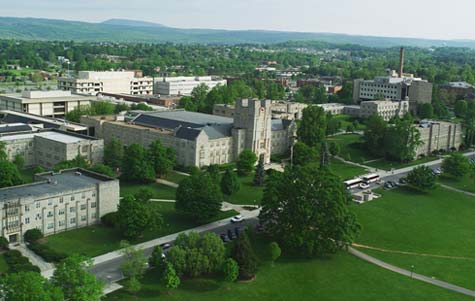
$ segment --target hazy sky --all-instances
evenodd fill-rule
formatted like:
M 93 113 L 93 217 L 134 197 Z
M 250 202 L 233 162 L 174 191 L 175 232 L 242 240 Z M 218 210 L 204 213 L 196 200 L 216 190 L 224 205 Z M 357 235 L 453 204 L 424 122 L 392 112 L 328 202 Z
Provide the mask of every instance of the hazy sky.
M 296 1 L 284 0 L 80 0 L 0 0 L 0 16 L 35 17 L 90 21 L 97 22 L 112 18 L 124 18 L 151 21 L 174 27 L 193 28 L 250 29 L 261 29 L 295 31 L 347 33 L 351 34 L 449 39 L 475 39 L 475 0 L 401 0 L 397 1 L 381 0 L 302 0 Z

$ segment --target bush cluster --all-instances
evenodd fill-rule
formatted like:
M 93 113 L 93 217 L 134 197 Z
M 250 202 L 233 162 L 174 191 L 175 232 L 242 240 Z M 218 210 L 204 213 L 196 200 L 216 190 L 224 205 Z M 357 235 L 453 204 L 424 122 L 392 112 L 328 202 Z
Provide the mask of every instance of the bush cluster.
M 11 273 L 24 272 L 31 271 L 40 273 L 40 269 L 29 262 L 28 258 L 24 257 L 18 250 L 9 250 L 4 253 L 4 259 L 8 266 L 8 272 Z

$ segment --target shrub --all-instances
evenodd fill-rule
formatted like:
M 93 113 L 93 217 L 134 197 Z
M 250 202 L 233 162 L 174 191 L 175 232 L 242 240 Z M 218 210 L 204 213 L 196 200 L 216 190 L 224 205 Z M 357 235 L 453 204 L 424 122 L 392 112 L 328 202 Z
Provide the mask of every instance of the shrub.
M 25 232 L 24 237 L 25 241 L 29 243 L 34 243 L 38 241 L 39 239 L 43 238 L 43 236 L 42 232 L 38 229 L 30 229 Z
M 8 247 L 9 243 L 7 239 L 1 236 L 0 237 L 0 250 L 8 250 Z
M 118 212 L 110 212 L 112 213 L 105 214 L 105 215 L 101 217 L 101 223 L 106 226 L 109 227 L 113 227 L 117 226 L 118 222 Z
M 61 252 L 59 252 L 45 245 L 40 244 L 36 243 L 32 243 L 28 245 L 28 248 L 48 262 L 59 262 L 67 257 L 67 255 Z

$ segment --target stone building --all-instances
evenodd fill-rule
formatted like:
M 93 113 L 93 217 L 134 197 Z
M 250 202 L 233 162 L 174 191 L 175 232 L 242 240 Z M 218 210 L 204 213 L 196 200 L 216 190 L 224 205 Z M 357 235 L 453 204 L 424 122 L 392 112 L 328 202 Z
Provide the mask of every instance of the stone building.
M 288 150 L 295 131 L 294 121 L 272 120 L 271 100 L 242 99 L 237 101 L 233 118 L 224 117 L 180 110 L 157 112 L 144 112 L 127 121 L 121 116 L 83 116 L 80 122 L 90 127 L 90 133 L 95 133 L 96 137 L 104 139 L 107 144 L 113 139 L 118 139 L 125 145 L 137 144 L 147 147 L 157 139 L 161 141 L 163 145 L 175 149 L 177 156 L 177 164 L 185 166 L 205 166 L 213 164 L 222 164 L 235 161 L 242 150 L 250 149 L 258 155 L 263 155 L 266 164 L 270 161 L 271 154 Z
M 9 159 L 13 161 L 18 154 L 23 157 L 25 161 L 25 167 L 40 166 L 51 168 L 62 161 L 71 160 L 75 158 L 79 155 L 93 164 L 102 162 L 103 157 L 104 145 L 103 140 L 87 136 L 74 133 L 51 129 L 51 130 L 36 129 L 24 124 L 0 125 L 0 142 L 5 144 L 5 149 Z
M 35 183 L 0 189 L 0 235 L 6 238 L 11 243 L 22 242 L 24 233 L 31 229 L 40 229 L 44 235 L 50 235 L 87 226 L 98 223 L 103 215 L 116 211 L 119 201 L 119 181 L 96 173 L 80 169 L 62 170 L 57 173 L 50 172 L 35 175 Z
M 432 154 L 433 152 L 442 150 L 445 151 L 458 150 L 463 142 L 463 133 L 461 124 L 441 121 L 421 121 L 417 128 L 421 135 L 422 145 L 416 149 L 417 158 L 423 155 L 427 156 Z

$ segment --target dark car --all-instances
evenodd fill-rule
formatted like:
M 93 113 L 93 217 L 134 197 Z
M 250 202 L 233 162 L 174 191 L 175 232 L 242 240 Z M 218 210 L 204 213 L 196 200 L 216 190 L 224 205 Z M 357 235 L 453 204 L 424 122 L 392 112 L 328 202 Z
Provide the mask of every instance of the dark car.
M 235 229 L 234 227 L 234 232 L 237 237 L 239 237 L 243 230 L 244 229 L 240 227 L 236 227 Z
M 237 238 L 237 235 L 230 229 L 229 230 L 228 228 L 227 235 L 231 240 L 235 240 L 233 239 Z
M 221 236 L 220 237 L 224 243 L 226 243 L 230 241 L 229 236 L 228 238 L 227 234 L 223 233 L 219 235 Z

